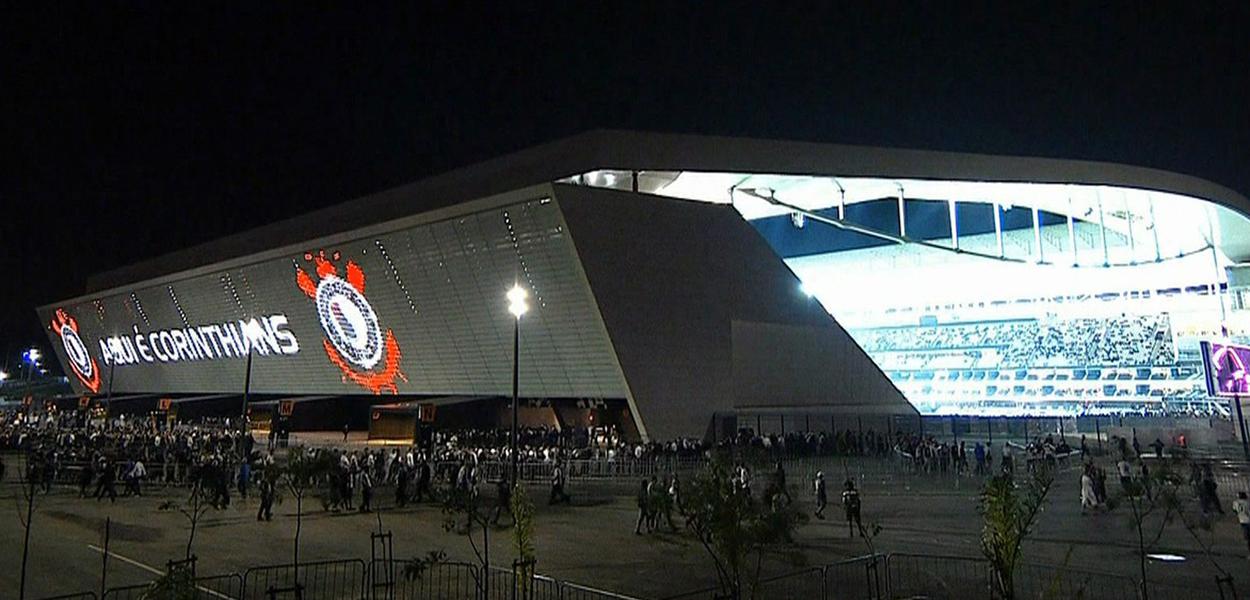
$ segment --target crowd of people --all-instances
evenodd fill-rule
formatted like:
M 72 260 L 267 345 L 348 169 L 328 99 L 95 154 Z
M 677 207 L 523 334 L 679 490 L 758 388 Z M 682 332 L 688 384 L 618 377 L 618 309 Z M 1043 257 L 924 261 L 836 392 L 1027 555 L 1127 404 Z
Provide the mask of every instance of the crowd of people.
M 963 351 L 976 348 L 995 348 L 997 352 L 985 356 L 997 358 L 994 365 L 977 365 L 983 367 L 1006 368 L 1055 367 L 1096 365 L 1109 366 L 1132 366 L 1175 363 L 1176 358 L 1169 317 L 1165 313 L 1108 317 L 1028 319 L 857 329 L 853 333 L 857 341 L 869 352 L 930 351 Z

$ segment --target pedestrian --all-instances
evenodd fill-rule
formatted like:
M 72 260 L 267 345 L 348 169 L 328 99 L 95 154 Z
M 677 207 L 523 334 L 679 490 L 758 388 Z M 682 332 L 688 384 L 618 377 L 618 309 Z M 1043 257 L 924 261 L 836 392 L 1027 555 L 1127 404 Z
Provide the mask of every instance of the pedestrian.
M 649 522 L 650 482 L 647 478 L 642 478 L 636 498 L 636 504 L 639 511 L 636 523 L 635 532 L 636 535 L 642 535 L 641 530 L 644 524 Z
M 261 477 L 259 486 L 260 498 L 260 505 L 257 515 L 257 520 L 272 521 L 272 507 L 275 497 L 275 486 L 272 478 L 268 476 Z
M 5 472 L 5 464 L 2 456 L 0 456 L 0 483 L 3 483 Z
M 551 491 L 549 499 L 549 506 L 559 502 L 570 503 L 571 499 L 569 495 L 565 492 L 565 487 L 566 479 L 564 471 L 560 463 L 558 461 L 554 466 L 551 477 Z
M 98 502 L 104 495 L 108 495 L 111 502 L 115 503 L 117 497 L 117 493 L 115 487 L 115 466 L 105 459 L 101 459 L 98 482 L 94 496 Z
M 1081 480 L 1081 503 L 1082 515 L 1086 514 L 1086 511 L 1096 509 L 1099 504 L 1095 489 L 1095 481 L 1092 464 L 1087 463 L 1082 473 Z
M 1126 458 L 1122 458 L 1117 463 L 1117 470 L 1123 490 L 1126 495 L 1135 495 L 1133 490 L 1132 473 L 1131 467 Z
M 342 428 L 343 436 L 343 442 L 347 442 L 350 430 L 350 423 L 345 423 Z
M 848 526 L 849 537 L 854 537 L 855 529 L 859 528 L 861 537 L 863 528 L 860 517 L 861 507 L 861 502 L 859 494 L 855 487 L 854 483 L 849 477 L 844 484 L 844 490 L 842 494 L 842 501 Z
M 980 442 L 976 442 L 974 449 L 974 455 L 976 463 L 976 476 L 984 476 L 986 473 L 986 449 Z
M 823 472 L 819 471 L 815 474 L 814 485 L 814 490 L 816 505 L 815 517 L 822 520 L 825 518 L 823 512 L 827 504 L 827 495 L 825 482 Z
M 502 513 L 506 511 L 514 524 L 516 520 L 515 515 L 512 511 L 511 503 L 512 495 L 512 487 L 508 480 L 507 476 L 503 476 L 497 484 L 497 502 L 491 522 L 494 525 L 498 525 Z
M 238 491 L 241 497 L 246 499 L 250 483 L 251 473 L 251 457 L 246 455 L 240 465 L 238 480 Z
M 781 461 L 777 461 L 774 476 L 774 499 L 778 496 L 784 496 L 788 505 L 794 502 L 787 489 L 786 480 L 786 472 Z
M 373 485 L 372 476 L 369 469 L 365 468 L 358 471 L 358 479 L 362 494 L 362 498 L 359 512 L 363 513 L 367 513 L 372 511 L 371 503 L 373 495 Z
M 675 509 L 679 511 L 679 482 L 676 473 L 671 476 L 667 500 L 664 506 L 666 520 L 672 532 L 676 532 L 677 528 L 675 524 L 672 516 Z
M 142 460 L 136 460 L 134 463 L 128 476 L 128 484 L 130 488 L 130 492 L 137 496 L 142 496 L 142 492 L 141 488 L 143 480 L 145 479 L 147 474 L 145 466 Z
M 395 495 L 396 493 L 396 505 L 401 508 L 406 506 L 408 499 L 408 487 L 411 477 L 411 470 L 400 460 L 397 466 Z
M 1236 516 L 1246 542 L 1248 551 L 1250 551 L 1250 503 L 1247 499 L 1247 493 L 1239 490 L 1237 499 L 1232 504 L 1232 509 Z
M 424 452 L 421 457 L 421 461 L 418 467 L 418 473 L 415 497 L 415 502 L 420 503 L 425 495 L 430 493 L 430 487 L 432 475 L 432 468 Z

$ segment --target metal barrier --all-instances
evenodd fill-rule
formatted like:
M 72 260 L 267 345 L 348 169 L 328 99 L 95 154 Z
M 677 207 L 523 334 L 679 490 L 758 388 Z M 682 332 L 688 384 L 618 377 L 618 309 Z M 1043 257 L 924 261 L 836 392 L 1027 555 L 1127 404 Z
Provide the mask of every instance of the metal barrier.
M 194 590 L 194 599 L 199 600 L 240 600 L 243 596 L 243 577 L 236 573 L 207 577 L 198 577 L 193 580 Z M 102 600 L 138 600 L 145 599 L 153 583 L 111 588 L 105 592 Z
M 561 596 L 562 600 L 638 600 L 633 597 L 568 582 L 563 582 L 560 584 L 561 590 Z
M 304 598 L 324 600 L 357 600 L 365 595 L 366 571 L 364 561 L 357 559 L 340 560 L 299 563 L 297 580 L 294 565 L 288 564 L 249 568 L 244 575 L 242 600 L 267 600 L 270 590 L 290 589 L 297 585 L 302 589 Z
M 561 600 L 561 586 L 559 582 L 549 577 L 536 574 L 529 578 L 518 581 L 514 570 L 497 567 L 491 567 L 486 582 L 484 600 Z
M 379 561 L 371 566 L 371 577 L 383 572 L 382 569 L 391 569 L 394 574 L 393 589 L 375 588 L 371 586 L 372 593 L 371 600 L 458 600 L 480 597 L 480 579 L 477 567 L 468 563 L 452 562 L 437 563 L 424 570 L 419 577 L 409 577 L 405 570 L 406 561 L 392 560 L 388 566 Z
M 77 593 L 61 595 L 49 597 L 45 597 L 37 600 L 97 600 L 96 592 L 90 591 Z
M 951 556 L 940 556 L 905 554 L 891 554 L 886 557 L 888 589 L 891 597 L 903 597 L 922 596 L 936 600 L 960 600 L 972 598 L 990 598 L 992 575 L 988 562 L 983 559 Z
M 881 554 L 864 556 L 833 563 L 825 567 L 823 579 L 826 600 L 875 600 L 886 597 L 886 589 L 888 584 L 887 557 Z

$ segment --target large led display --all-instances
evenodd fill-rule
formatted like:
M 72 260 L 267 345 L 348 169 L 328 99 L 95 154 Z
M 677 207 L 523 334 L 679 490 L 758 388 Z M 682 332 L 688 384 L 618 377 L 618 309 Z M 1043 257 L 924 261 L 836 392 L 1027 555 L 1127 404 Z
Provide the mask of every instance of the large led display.
M 1200 343 L 1206 375 L 1207 393 L 1212 396 L 1234 396 L 1250 394 L 1250 347 L 1210 341 L 1204 341 Z
M 513 316 L 507 312 L 506 291 L 516 283 L 527 289 L 533 302 L 521 325 L 521 386 L 528 397 L 621 398 L 626 394 L 612 350 L 555 201 L 542 198 L 347 241 L 316 243 L 282 256 L 232 268 L 43 307 L 40 311 L 64 370 L 79 393 L 131 392 L 188 393 L 239 393 L 243 389 L 248 355 L 252 357 L 251 390 L 259 393 L 508 395 L 511 390 Z

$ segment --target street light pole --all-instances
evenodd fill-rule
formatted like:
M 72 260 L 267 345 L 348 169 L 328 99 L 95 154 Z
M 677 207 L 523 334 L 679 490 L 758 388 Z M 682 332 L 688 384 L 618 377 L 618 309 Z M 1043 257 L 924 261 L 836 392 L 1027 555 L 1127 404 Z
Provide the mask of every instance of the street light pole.
M 514 336 L 512 382 L 512 420 L 510 444 L 511 448 L 511 479 L 510 484 L 514 486 L 518 485 L 518 414 L 519 392 L 519 327 L 520 319 L 528 309 L 527 300 L 527 292 L 517 284 L 512 289 L 508 291 L 507 296 L 509 303 L 508 310 L 514 317 Z
M 518 471 L 518 421 L 519 385 L 519 326 L 520 318 L 515 318 L 514 324 L 513 364 L 512 377 L 512 398 L 511 405 L 512 413 L 511 436 L 511 484 L 516 486 Z

